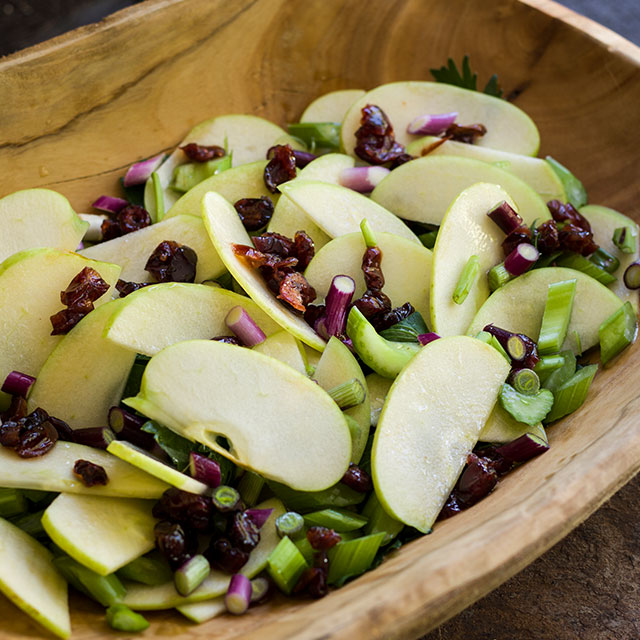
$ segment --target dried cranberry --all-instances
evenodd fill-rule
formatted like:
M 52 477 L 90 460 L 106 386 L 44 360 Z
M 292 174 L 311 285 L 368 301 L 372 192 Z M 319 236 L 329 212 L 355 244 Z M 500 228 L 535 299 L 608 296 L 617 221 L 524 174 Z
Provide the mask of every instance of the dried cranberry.
M 304 271 L 315 254 L 315 247 L 314 242 L 311 237 L 307 235 L 304 231 L 296 231 L 294 238 L 294 253 L 298 260 L 297 270 Z
M 320 551 L 327 550 L 331 548 L 341 541 L 341 536 L 332 529 L 320 526 L 313 526 L 308 529 L 307 534 L 307 538 L 313 549 Z
M 53 425 L 57 432 L 59 440 L 71 442 L 75 442 L 74 436 L 74 432 L 68 424 L 64 421 L 60 419 L 53 416 L 49 416 L 48 421 Z
M 0 445 L 7 447 L 14 448 L 20 443 L 20 432 L 22 428 L 20 423 L 9 420 L 4 422 L 0 426 Z
M 349 467 L 342 478 L 341 482 L 354 490 L 362 493 L 366 493 L 372 490 L 373 486 L 371 477 L 369 474 L 354 463 L 350 463 Z
M 162 241 L 154 250 L 147 261 L 144 268 L 159 282 L 186 282 L 193 283 L 195 280 L 197 260 L 198 260 L 196 252 L 188 246 L 180 244 L 174 241 Z
M 66 306 L 74 309 L 93 308 L 93 303 L 109 290 L 109 284 L 103 280 L 98 272 L 90 267 L 85 267 L 73 278 L 68 286 L 60 295 L 61 302 Z
M 19 420 L 27 416 L 28 411 L 26 398 L 22 396 L 12 396 L 10 406 L 0 417 L 0 421 L 14 420 L 15 421 Z
M 502 248 L 505 256 L 509 255 L 519 244 L 524 243 L 533 244 L 531 229 L 525 225 L 521 225 L 508 235 L 506 237 L 502 243 Z
M 559 249 L 559 233 L 555 220 L 547 220 L 536 228 L 537 247 L 541 254 L 548 255 Z
M 286 236 L 273 232 L 268 232 L 259 236 L 255 236 L 252 240 L 255 247 L 258 251 L 267 254 L 274 254 L 282 258 L 294 257 L 295 242 Z
M 235 202 L 234 206 L 244 226 L 247 231 L 256 231 L 266 225 L 270 220 L 273 214 L 274 208 L 273 202 L 268 197 L 262 197 L 256 198 L 247 198 L 241 199 Z
M 20 430 L 19 441 L 15 448 L 16 453 L 23 458 L 30 458 L 42 456 L 52 449 L 58 439 L 58 434 L 54 426 L 47 420 L 40 423 L 29 426 L 25 426 Z
M 313 328 L 320 317 L 324 314 L 326 309 L 325 305 L 317 305 L 309 304 L 306 308 L 304 315 L 304 319 L 307 324 Z
M 561 249 L 578 253 L 584 256 L 588 256 L 598 249 L 598 245 L 593 241 L 593 237 L 591 232 L 583 229 L 572 223 L 566 223 L 559 232 L 559 244 Z
M 514 463 L 498 453 L 496 446 L 490 445 L 492 446 L 479 446 L 474 449 L 474 453 L 478 456 L 490 461 L 488 464 L 497 472 L 498 476 L 502 476 L 508 473 L 513 468 Z
M 364 277 L 366 286 L 368 291 L 375 292 L 381 291 L 384 286 L 385 282 L 381 267 L 382 257 L 382 251 L 377 247 L 368 247 L 363 256 L 361 267 Z
M 366 293 L 352 304 L 367 318 L 370 319 L 376 316 L 377 314 L 382 313 L 391 309 L 391 303 L 388 297 L 383 292 L 377 292 L 379 293 L 371 294 Z
M 224 148 L 216 145 L 206 146 L 195 143 L 188 143 L 180 148 L 191 161 L 202 163 L 217 158 L 223 157 L 226 153 Z
M 375 329 L 379 332 L 388 328 L 407 318 L 409 316 L 415 312 L 415 308 L 408 302 L 403 305 L 390 310 L 384 310 L 373 316 L 370 320 Z
M 101 230 L 102 240 L 105 241 L 111 240 L 121 236 L 122 232 L 120 226 L 116 220 L 108 218 L 102 222 L 101 226 Z
M 445 133 L 445 138 L 464 143 L 474 144 L 478 138 L 483 136 L 486 134 L 487 130 L 485 126 L 481 124 L 461 125 L 453 123 L 453 124 L 449 126 Z
M 108 477 L 105 469 L 101 466 L 86 460 L 82 460 L 80 459 L 75 462 L 73 469 L 73 473 L 80 478 L 85 486 L 90 487 L 98 485 L 106 485 L 108 482 Z
M 241 550 L 236 547 L 226 538 L 219 538 L 211 543 L 205 554 L 204 554 L 213 566 L 229 574 L 235 574 L 245 565 L 249 558 L 249 553 Z
M 464 508 L 459 503 L 456 495 L 454 490 L 449 496 L 438 516 L 438 519 L 445 519 L 453 516 L 461 512 Z
M 357 156 L 371 164 L 378 165 L 392 161 L 406 153 L 404 147 L 395 140 L 393 128 L 382 108 L 369 104 L 361 109 L 361 127 L 354 133 L 357 141 L 354 150 Z
M 570 203 L 563 203 L 557 200 L 552 200 L 547 203 L 547 206 L 555 222 L 569 222 L 577 226 L 586 231 L 592 232 L 590 224 L 586 218 Z
M 237 337 L 233 336 L 219 336 L 211 339 L 211 340 L 221 342 L 238 346 L 244 346 Z
M 406 163 L 416 158 L 410 154 L 406 153 L 403 153 L 393 160 L 389 166 L 389 170 L 393 170 Z
M 473 453 L 468 455 L 467 466 L 462 473 L 457 483 L 455 491 L 458 502 L 466 506 L 470 506 L 481 500 L 493 490 L 497 483 L 498 479 L 497 473 L 493 467 L 490 460 L 480 457 Z
M 174 570 L 178 568 L 195 553 L 197 546 L 197 539 L 182 528 L 180 524 L 164 521 L 159 521 L 154 528 L 155 541 L 157 549 L 162 553 Z
M 119 297 L 123 298 L 132 293 L 144 287 L 145 287 L 150 285 L 154 283 L 140 283 L 125 281 L 119 278 L 116 284 L 116 289 L 119 293 Z
M 153 516 L 159 519 L 182 524 L 201 532 L 209 530 L 213 507 L 210 497 L 191 493 L 174 488 L 170 488 L 164 492 L 162 496 L 152 509 Z
M 152 223 L 150 215 L 143 207 L 136 205 L 128 205 L 120 210 L 117 215 L 117 220 L 121 231 L 121 235 L 125 235 L 132 232 L 139 230 L 148 226 Z
M 259 529 L 245 510 L 241 512 L 237 512 L 233 515 L 230 526 L 229 535 L 230 541 L 239 549 L 246 552 L 251 552 L 258 544 L 260 540 L 260 533 Z
M 316 294 L 315 290 L 301 273 L 295 272 L 286 275 L 280 285 L 278 298 L 286 302 L 297 311 L 304 313 L 306 309 L 306 305 L 316 299 Z
M 277 193 L 279 185 L 296 177 L 296 160 L 292 148 L 288 145 L 277 145 L 269 149 L 267 154 L 270 159 L 264 171 L 264 182 L 268 190 L 273 193 Z
M 65 335 L 78 324 L 79 321 L 87 315 L 87 311 L 82 311 L 66 308 L 49 317 L 53 328 L 51 335 Z
M 313 598 L 321 598 L 328 594 L 327 575 L 322 569 L 315 567 L 309 567 L 303 571 L 296 585 L 292 591 L 296 594 L 300 594 L 306 592 Z

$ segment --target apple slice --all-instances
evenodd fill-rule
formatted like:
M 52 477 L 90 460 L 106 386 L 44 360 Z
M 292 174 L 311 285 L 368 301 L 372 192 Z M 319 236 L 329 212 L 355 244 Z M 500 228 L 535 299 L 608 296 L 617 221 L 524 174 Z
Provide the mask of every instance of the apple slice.
M 275 205 L 278 201 L 280 194 L 271 193 L 267 188 L 264 182 L 264 171 L 267 161 L 260 161 L 229 169 L 204 181 L 183 195 L 167 213 L 165 218 L 183 214 L 201 217 L 201 205 L 204 195 L 211 191 L 218 193 L 232 204 L 243 198 L 250 198 L 269 197 Z
M 432 252 L 424 247 L 394 234 L 377 232 L 376 239 L 383 255 L 382 262 L 382 269 L 385 279 L 384 292 L 390 299 L 394 307 L 410 302 L 427 320 L 429 316 L 429 296 L 432 262 Z M 347 275 L 354 279 L 356 286 L 354 300 L 360 297 L 366 289 L 361 265 L 366 246 L 361 233 L 345 234 L 334 239 L 317 253 L 308 266 L 304 276 L 315 289 L 320 299 L 328 292 L 332 280 L 335 275 Z
M 158 586 L 150 586 L 132 582 L 127 583 L 127 593 L 122 603 L 135 610 L 156 610 L 182 606 L 191 603 L 207 601 L 226 593 L 230 580 L 229 575 L 219 571 L 212 571 L 199 587 L 187 596 L 180 595 L 175 588 L 173 581 Z M 276 498 L 272 498 L 256 506 L 257 509 L 274 509 L 260 531 L 260 541 L 256 547 L 251 553 L 247 562 L 238 572 L 251 579 L 266 568 L 268 557 L 280 541 L 275 525 L 276 519 L 286 511 L 282 502 Z
M 94 268 L 110 286 L 109 290 L 94 303 L 98 306 L 111 299 L 111 292 L 120 272 L 120 266 L 91 260 L 75 253 L 53 249 L 32 249 L 15 254 L 0 264 L 0 307 L 2 311 L 0 318 L 0 380 L 4 381 L 7 375 L 14 369 L 35 377 L 50 353 L 61 340 L 63 336 L 52 336 L 51 316 L 64 308 L 60 300 L 60 294 L 84 267 Z
M 502 444 L 510 442 L 528 433 L 533 433 L 547 440 L 546 433 L 541 423 L 532 426 L 527 424 L 518 422 L 507 412 L 503 408 L 500 403 L 496 403 L 479 436 L 479 440 L 485 442 L 498 444 Z
M 153 476 L 185 492 L 202 495 L 211 491 L 209 486 L 171 467 L 137 446 L 125 441 L 114 440 L 107 446 L 107 451 L 111 454 Z
M 360 222 L 366 217 L 374 232 L 388 232 L 418 243 L 418 238 L 397 216 L 365 196 L 350 189 L 338 185 L 297 178 L 284 184 L 279 187 L 283 195 L 302 209 L 329 237 L 333 238 L 360 230 Z
M 197 624 L 201 624 L 227 612 L 225 597 L 219 596 L 210 600 L 185 604 L 176 607 L 176 610 L 191 621 Z
M 267 231 L 279 233 L 293 239 L 296 231 L 303 230 L 314 240 L 316 252 L 323 246 L 329 242 L 330 238 L 304 211 L 292 201 L 286 198 L 280 198 L 276 206 Z M 339 184 L 339 177 L 342 170 L 354 167 L 355 161 L 352 157 L 342 154 L 333 153 L 321 156 L 314 160 L 297 174 L 302 178 L 335 184 Z
M 48 357 L 40 371 L 30 393 L 28 401 L 29 411 L 41 407 L 54 416 L 67 422 L 72 429 L 104 426 L 107 422 L 109 408 L 119 403 L 126 380 L 135 358 L 135 353 L 103 338 L 104 329 L 114 312 L 124 304 L 125 300 L 115 300 L 94 310 L 84 318 L 65 336 Z
M 407 145 L 418 137 L 407 133 L 407 128 L 411 121 L 420 115 L 458 112 L 457 123 L 464 125 L 482 123 L 487 129 L 487 133 L 476 141 L 478 145 L 526 155 L 536 156 L 539 146 L 539 134 L 535 124 L 527 114 L 509 102 L 476 91 L 472 91 L 441 83 L 409 81 L 384 84 L 370 91 L 352 105 L 343 120 L 341 132 L 341 144 L 347 154 L 354 155 L 355 133 L 360 126 L 361 108 L 368 104 L 376 105 L 383 109 L 393 126 L 396 140 L 402 144 Z
M 502 243 L 505 234 L 486 214 L 501 202 L 506 200 L 516 210 L 515 205 L 509 196 L 501 187 L 492 184 L 480 183 L 465 190 L 456 198 L 443 219 L 433 252 L 430 301 L 431 313 L 430 329 L 442 336 L 460 335 L 464 334 L 479 308 L 489 296 L 490 291 L 486 274 L 489 269 L 503 260 Z M 468 260 L 473 254 L 478 257 L 479 271 L 465 300 L 459 305 L 453 301 L 452 294 Z
M 427 150 L 435 143 L 440 143 L 435 149 L 428 151 L 428 157 L 447 156 L 465 157 L 492 164 L 497 167 L 513 174 L 525 182 L 538 193 L 545 202 L 556 199 L 566 203 L 567 197 L 563 184 L 547 162 L 539 158 L 493 149 L 488 147 L 448 140 L 443 143 L 441 138 L 433 136 L 426 136 L 415 141 L 408 145 L 407 153 L 420 157 L 423 150 Z
M 67 442 L 58 441 L 54 447 L 44 456 L 26 460 L 19 457 L 10 448 L 0 447 L 0 486 L 10 488 L 29 489 L 68 493 L 129 498 L 158 499 L 169 486 L 148 474 L 104 451 L 88 446 Z M 80 459 L 87 460 L 104 468 L 109 479 L 107 484 L 88 487 L 72 472 L 75 462 Z
M 2 239 L 0 243 L 0 262 L 18 252 L 37 247 L 47 247 L 72 251 L 76 249 L 89 225 L 80 219 L 64 196 L 48 189 L 29 189 L 13 193 L 0 199 L 0 224 L 2 228 Z
M 283 328 L 306 344 L 320 351 L 324 349 L 326 343 L 303 319 L 278 300 L 267 286 L 259 272 L 253 269 L 242 259 L 235 255 L 232 245 L 237 244 L 253 246 L 251 240 L 232 205 L 218 194 L 212 192 L 205 195 L 202 205 L 202 213 L 207 230 L 215 247 L 230 273 L 242 288 L 259 307 Z
M 365 91 L 361 89 L 349 89 L 330 92 L 322 95 L 311 102 L 307 107 L 300 118 L 300 122 L 342 122 L 348 110 L 354 103 L 365 95 Z
M 464 336 L 437 339 L 425 346 L 400 373 L 390 390 L 380 417 L 372 449 L 372 473 L 376 494 L 384 508 L 391 516 L 425 533 L 430 530 L 465 464 L 495 403 L 501 387 L 509 372 L 509 364 L 496 350 L 476 339 Z
M 6 520 L 0 518 L 0 591 L 17 606 L 46 629 L 61 638 L 68 638 L 71 634 L 67 584 L 54 567 L 52 562 L 53 556 L 50 551 L 26 533 Z
M 201 219 L 188 215 L 180 215 L 160 222 L 123 236 L 83 249 L 79 253 L 89 258 L 117 264 L 122 267 L 121 279 L 134 282 L 152 282 L 151 274 L 143 268 L 151 254 L 160 243 L 167 240 L 172 240 L 190 247 L 196 252 L 198 258 L 196 269 L 196 282 L 219 278 L 226 270 L 211 243 Z
M 285 364 L 252 350 L 214 341 L 193 340 L 170 346 L 152 358 L 146 368 L 138 397 L 125 399 L 125 404 L 164 424 L 180 435 L 208 446 L 240 465 L 266 477 L 304 491 L 322 490 L 338 482 L 346 470 L 351 456 L 351 439 L 345 419 L 335 402 L 315 383 Z M 231 452 L 217 444 L 217 436 L 225 436 L 232 444 Z
M 153 502 L 148 500 L 142 500 L 83 495 L 61 494 L 46 509 L 42 518 L 42 525 L 53 542 L 76 561 L 103 576 L 113 573 L 123 566 L 154 548 L 154 526 L 157 522 L 151 513 Z
M 368 440 L 370 428 L 370 399 L 366 379 L 358 362 L 349 349 L 337 338 L 331 337 L 315 369 L 313 377 L 320 386 L 327 391 L 354 378 L 360 381 L 365 390 L 365 401 L 360 404 L 343 412 L 352 418 L 360 428 L 351 432 L 352 448 L 351 461 L 357 464 L 361 458 Z
M 389 391 L 393 383 L 392 379 L 386 378 L 376 373 L 371 373 L 366 377 L 369 393 L 371 408 L 371 426 L 377 426 L 382 409 Z
M 458 195 L 465 189 L 479 182 L 496 184 L 502 187 L 514 200 L 525 223 L 529 224 L 536 220 L 542 221 L 551 218 L 545 202 L 529 185 L 513 174 L 488 163 L 468 158 L 452 156 L 429 156 L 406 163 L 396 169 L 381 181 L 371 194 L 371 199 L 403 219 L 429 224 L 440 225 L 447 210 Z
M 609 289 L 584 273 L 562 267 L 549 267 L 532 270 L 514 279 L 493 293 L 477 312 L 467 331 L 467 335 L 475 335 L 490 323 L 502 328 L 527 335 L 535 341 L 538 337 L 547 297 L 549 284 L 573 279 L 577 281 L 572 313 L 565 341 L 560 350 L 571 350 L 575 355 L 583 352 L 599 343 L 598 329 L 603 322 L 622 305 L 623 301 Z M 576 333 L 579 335 L 581 350 L 577 348 Z
M 169 211 L 181 195 L 169 187 L 176 167 L 189 161 L 188 157 L 179 147 L 189 143 L 195 143 L 206 146 L 215 145 L 228 148 L 232 155 L 233 167 L 264 159 L 267 151 L 286 132 L 278 126 L 264 119 L 255 116 L 233 114 L 220 116 L 205 121 L 195 126 L 185 137 L 169 157 L 165 159 L 157 171 L 163 190 L 165 213 Z M 146 183 L 144 197 L 145 207 L 155 222 L 157 218 L 153 181 L 149 179 Z
M 617 280 L 608 286 L 623 301 L 631 301 L 636 312 L 638 308 L 639 290 L 630 290 L 624 285 L 623 276 L 628 266 L 640 257 L 640 237 L 638 233 L 638 226 L 635 221 L 620 213 L 610 208 L 598 205 L 586 205 L 580 209 L 580 213 L 587 218 L 592 228 L 595 242 L 603 249 L 618 258 L 620 265 L 616 272 Z M 627 254 L 620 251 L 613 241 L 613 235 L 616 228 L 629 226 L 635 229 L 637 238 L 635 251 Z
M 274 358 L 290 366 L 297 371 L 304 375 L 308 374 L 305 362 L 306 358 L 302 344 L 299 341 L 286 331 L 280 330 L 268 337 L 261 343 L 253 347 L 255 351 Z

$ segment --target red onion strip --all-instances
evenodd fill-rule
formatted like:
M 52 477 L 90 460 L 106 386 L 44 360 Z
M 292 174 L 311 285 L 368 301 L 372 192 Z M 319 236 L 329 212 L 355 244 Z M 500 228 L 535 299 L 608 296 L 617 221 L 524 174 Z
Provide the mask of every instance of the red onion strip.
M 504 260 L 505 269 L 513 276 L 518 276 L 524 273 L 535 264 L 539 257 L 539 252 L 532 244 L 524 243 L 520 243 Z
M 432 332 L 424 334 L 419 334 L 417 337 L 419 343 L 424 346 L 435 340 L 440 339 L 438 338 L 442 337 L 435 333 Z
M 458 111 L 440 114 L 427 114 L 419 116 L 410 123 L 407 128 L 407 133 L 412 134 L 435 135 L 439 135 L 445 132 L 455 121 L 458 115 Z
M 339 184 L 344 187 L 354 190 L 361 193 L 369 193 L 390 173 L 389 169 L 378 166 L 373 167 L 358 167 L 346 168 L 341 171 L 339 175 Z
M 121 198 L 104 195 L 102 195 L 93 202 L 91 206 L 96 209 L 102 211 L 113 214 L 117 214 L 122 209 L 129 204 L 127 200 Z
M 227 326 L 245 346 L 252 347 L 263 342 L 266 338 L 265 334 L 253 320 L 246 310 L 240 306 L 236 306 L 229 311 L 225 319 L 225 322 Z
M 221 472 L 219 463 L 211 459 L 192 451 L 189 456 L 189 469 L 191 477 L 213 488 L 219 487 L 221 481 Z
M 123 185 L 127 187 L 144 183 L 150 178 L 152 173 L 157 169 L 164 159 L 164 154 L 160 154 L 158 155 L 143 161 L 133 164 L 128 170 L 124 178 Z
M 274 509 L 247 509 L 245 512 L 248 516 L 258 528 L 261 528 L 266 522 L 272 513 Z

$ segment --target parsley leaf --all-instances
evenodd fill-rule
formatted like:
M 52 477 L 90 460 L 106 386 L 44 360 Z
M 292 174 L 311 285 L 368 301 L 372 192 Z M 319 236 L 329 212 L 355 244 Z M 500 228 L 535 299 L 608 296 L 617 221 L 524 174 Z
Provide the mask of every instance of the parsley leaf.
M 438 69 L 430 69 L 432 75 L 437 82 L 449 84 L 471 90 L 477 91 L 477 74 L 471 72 L 469 61 L 469 56 L 465 55 L 462 62 L 462 73 L 458 68 L 452 58 L 449 58 L 446 65 Z M 483 93 L 496 97 L 501 97 L 503 93 L 499 86 L 496 74 L 493 74 L 483 89 Z

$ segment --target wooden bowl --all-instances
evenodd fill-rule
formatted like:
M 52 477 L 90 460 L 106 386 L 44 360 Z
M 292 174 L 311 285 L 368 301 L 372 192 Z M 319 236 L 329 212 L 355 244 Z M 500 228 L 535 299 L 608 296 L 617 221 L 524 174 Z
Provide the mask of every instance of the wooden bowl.
M 0 170 L 2 195 L 25 187 L 48 186 L 68 196 L 77 211 L 87 210 L 92 199 L 102 193 L 116 193 L 116 180 L 131 162 L 171 148 L 197 122 L 220 113 L 254 113 L 282 124 L 296 120 L 309 100 L 329 90 L 352 87 L 368 88 L 391 80 L 430 79 L 429 69 L 468 53 L 483 82 L 496 71 L 508 97 L 533 117 L 542 132 L 542 155 L 550 153 L 573 170 L 587 186 L 591 202 L 609 205 L 640 220 L 637 162 L 640 139 L 637 116 L 640 99 L 640 49 L 607 30 L 547 0 L 469 2 L 465 0 L 350 1 L 341 0 L 153 0 L 118 13 L 97 25 L 89 26 L 0 61 Z M 635 415 L 640 408 L 640 350 L 631 347 L 612 368 L 598 374 L 583 408 L 550 430 L 552 449 L 505 478 L 493 494 L 470 510 L 436 526 L 434 533 L 406 546 L 376 569 L 320 601 L 291 603 L 283 599 L 238 618 L 224 617 L 196 627 L 170 612 L 149 615 L 153 625 L 147 635 L 222 638 L 410 638 L 430 630 L 513 575 L 573 529 L 640 469 L 640 436 Z M 74 638 L 89 638 L 109 634 L 100 608 L 78 598 L 73 613 Z M 3 602 L 1 638 L 40 636 L 42 631 Z

